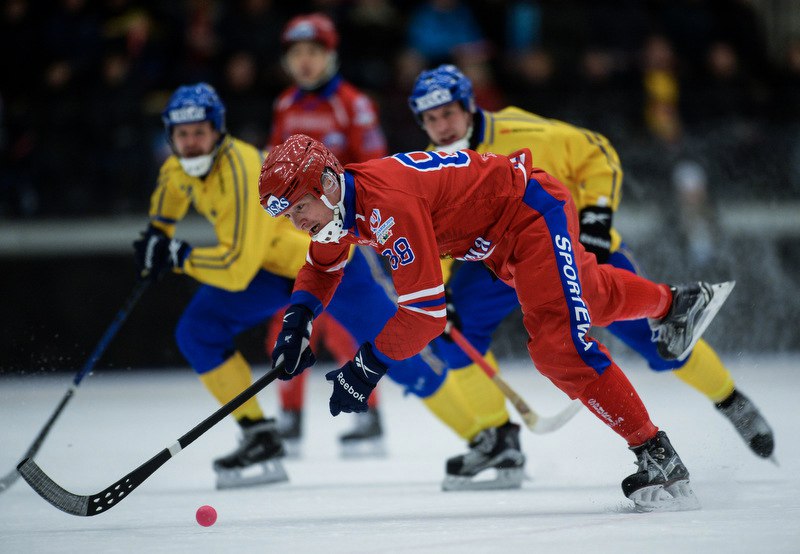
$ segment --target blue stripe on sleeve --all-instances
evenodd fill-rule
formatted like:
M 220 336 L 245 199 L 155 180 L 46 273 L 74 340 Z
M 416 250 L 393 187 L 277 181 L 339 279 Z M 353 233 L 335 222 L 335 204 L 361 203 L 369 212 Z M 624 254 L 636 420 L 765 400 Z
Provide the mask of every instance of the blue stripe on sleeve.
M 290 298 L 290 304 L 300 304 L 305 306 L 311 310 L 316 318 L 323 310 L 323 304 L 318 298 L 309 292 L 300 290 L 293 292 Z

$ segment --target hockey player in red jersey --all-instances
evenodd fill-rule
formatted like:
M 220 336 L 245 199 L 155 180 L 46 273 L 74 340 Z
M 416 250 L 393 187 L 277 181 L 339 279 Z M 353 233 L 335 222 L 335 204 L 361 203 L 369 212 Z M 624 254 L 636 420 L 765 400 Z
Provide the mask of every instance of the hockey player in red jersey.
M 326 375 L 334 387 L 329 406 L 332 414 L 366 411 L 366 398 L 382 376 L 399 361 L 417 353 L 443 331 L 447 319 L 440 256 L 483 262 L 501 279 L 517 291 L 528 335 L 528 349 L 536 368 L 571 398 L 576 398 L 628 443 L 638 460 L 638 471 L 622 481 L 623 492 L 640 510 L 697 508 L 698 504 L 689 482 L 689 473 L 667 438 L 652 422 L 640 398 L 605 347 L 589 335 L 591 325 L 606 325 L 615 320 L 651 318 L 665 350 L 679 357 L 692 347 L 721 305 L 709 285 L 668 287 L 607 265 L 599 265 L 579 242 L 577 212 L 569 191 L 551 176 L 532 167 L 530 151 L 524 149 L 509 157 L 464 150 L 449 154 L 438 152 L 410 152 L 343 167 L 327 147 L 304 135 L 293 136 L 275 149 L 263 165 L 258 185 L 262 205 L 272 217 L 285 216 L 313 238 L 305 265 L 299 273 L 290 302 L 306 309 L 308 320 L 285 325 L 272 357 L 290 377 L 309 365 L 303 361 L 307 345 L 294 338 L 329 301 L 341 278 L 341 268 L 351 244 L 369 245 L 390 261 L 399 307 L 372 343 L 363 343 L 352 361 Z
M 297 15 L 287 23 L 281 35 L 284 68 L 294 83 L 281 94 L 275 103 L 273 114 L 273 127 L 267 150 L 272 149 L 293 134 L 301 133 L 323 142 L 345 165 L 387 155 L 386 142 L 372 101 L 355 87 L 344 80 L 338 72 L 337 51 L 339 36 L 332 20 L 322 13 Z M 340 437 L 343 456 L 383 454 L 382 430 L 378 408 L 378 392 L 374 391 L 369 400 L 370 411 L 357 415 L 355 428 Z M 306 376 L 280 383 L 279 392 L 282 409 L 279 420 L 279 427 L 290 454 L 299 453 L 299 442 L 302 435 L 302 413 Z M 351 358 L 358 346 L 341 324 L 324 312 L 315 326 L 312 342 L 322 341 L 337 361 Z M 265 344 L 270 353 L 281 327 L 280 313 L 270 322 Z

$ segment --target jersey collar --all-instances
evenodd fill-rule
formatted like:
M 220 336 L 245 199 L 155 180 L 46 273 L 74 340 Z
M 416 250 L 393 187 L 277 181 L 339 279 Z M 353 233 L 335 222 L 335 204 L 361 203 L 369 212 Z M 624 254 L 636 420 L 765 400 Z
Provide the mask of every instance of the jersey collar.
M 294 94 L 293 99 L 294 101 L 298 101 L 305 96 L 310 95 L 318 95 L 323 98 L 328 99 L 336 93 L 340 86 L 342 81 L 341 75 L 337 73 L 330 80 L 318 87 L 311 90 L 305 90 L 298 87 Z
M 469 149 L 476 150 L 478 145 L 484 142 L 484 137 L 486 129 L 485 113 L 478 107 L 473 115 L 473 131 L 470 138 Z
M 356 210 L 355 187 L 353 175 L 346 171 L 345 171 L 344 175 L 345 197 L 345 216 L 343 224 L 345 230 L 355 229 Z

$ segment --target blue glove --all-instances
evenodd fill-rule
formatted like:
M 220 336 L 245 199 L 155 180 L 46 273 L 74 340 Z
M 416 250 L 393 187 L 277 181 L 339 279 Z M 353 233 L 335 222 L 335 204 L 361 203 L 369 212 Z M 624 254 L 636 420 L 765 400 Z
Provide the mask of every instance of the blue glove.
M 278 378 L 287 381 L 300 374 L 304 369 L 313 365 L 316 359 L 309 345 L 312 328 L 313 314 L 310 309 L 303 305 L 295 304 L 287 309 L 283 319 L 283 325 L 272 353 L 273 368 L 283 363 L 284 372 L 279 373 Z
M 174 268 L 181 268 L 192 248 L 187 242 L 177 239 L 171 239 L 158 229 L 151 225 L 133 244 L 137 266 L 139 273 L 139 279 L 155 281 Z
M 353 361 L 350 361 L 341 368 L 330 372 L 326 374 L 326 379 L 333 383 L 333 391 L 329 403 L 330 413 L 335 416 L 342 412 L 366 412 L 368 408 L 368 398 L 380 379 L 387 371 L 388 367 L 375 356 L 372 345 L 367 341 L 360 348 L 356 354 Z

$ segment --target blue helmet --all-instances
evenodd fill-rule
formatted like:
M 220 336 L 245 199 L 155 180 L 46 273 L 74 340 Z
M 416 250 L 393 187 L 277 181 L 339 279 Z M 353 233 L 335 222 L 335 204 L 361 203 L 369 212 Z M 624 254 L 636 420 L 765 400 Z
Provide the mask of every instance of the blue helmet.
M 444 64 L 432 70 L 423 71 L 419 76 L 416 81 L 408 101 L 411 110 L 419 120 L 423 112 L 455 101 L 460 102 L 466 111 L 474 113 L 476 109 L 474 95 L 471 81 L 453 64 Z
M 216 130 L 223 134 L 226 134 L 225 115 L 225 107 L 214 88 L 208 84 L 203 82 L 179 87 L 172 95 L 161 115 L 167 133 L 170 137 L 173 127 L 178 124 L 210 121 Z

